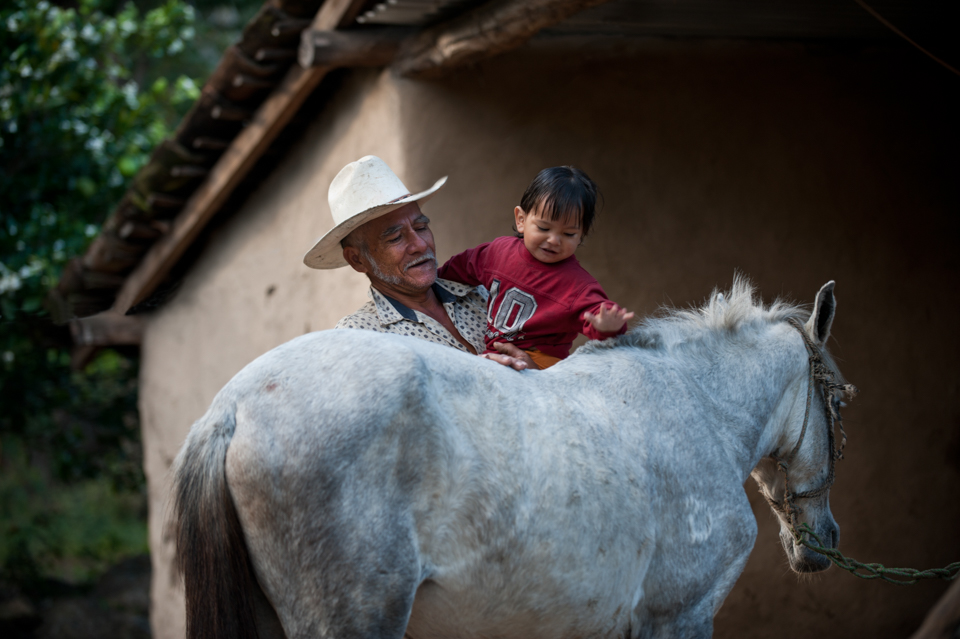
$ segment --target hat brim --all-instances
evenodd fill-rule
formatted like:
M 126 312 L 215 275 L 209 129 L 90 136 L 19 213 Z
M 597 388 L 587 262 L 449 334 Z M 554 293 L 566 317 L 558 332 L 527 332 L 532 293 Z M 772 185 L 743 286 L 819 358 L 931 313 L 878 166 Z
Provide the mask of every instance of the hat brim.
M 313 247 L 304 255 L 303 262 L 306 266 L 316 269 L 334 269 L 349 265 L 343 257 L 340 242 L 355 229 L 372 220 L 387 214 L 397 209 L 413 202 L 426 202 L 445 184 L 447 176 L 441 178 L 429 189 L 416 194 L 411 194 L 392 202 L 369 208 L 355 215 L 340 223 L 319 239 Z

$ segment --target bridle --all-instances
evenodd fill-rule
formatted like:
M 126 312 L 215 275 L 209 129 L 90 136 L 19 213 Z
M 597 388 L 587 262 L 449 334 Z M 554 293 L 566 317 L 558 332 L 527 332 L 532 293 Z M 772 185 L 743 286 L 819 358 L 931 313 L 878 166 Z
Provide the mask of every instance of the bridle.
M 787 519 L 795 532 L 798 523 L 799 515 L 804 511 L 796 504 L 797 500 L 815 498 L 827 492 L 835 481 L 835 462 L 843 457 L 843 451 L 847 438 L 843 427 L 840 409 L 843 398 L 852 399 L 859 391 L 853 384 L 840 384 L 835 371 L 825 362 L 822 349 L 812 341 L 799 321 L 793 317 L 785 320 L 800 333 L 809 355 L 809 376 L 805 412 L 799 438 L 790 453 L 783 457 L 773 454 L 772 459 L 777 463 L 777 467 L 784 477 L 784 496 L 782 500 L 777 500 L 765 495 L 771 507 Z M 819 389 L 824 400 L 828 429 L 828 438 L 830 454 L 828 475 L 819 487 L 798 493 L 790 491 L 789 472 L 789 465 L 793 462 L 803 443 L 807 429 L 815 386 Z M 834 431 L 836 426 L 840 428 L 841 440 L 838 448 L 834 448 L 835 440 Z

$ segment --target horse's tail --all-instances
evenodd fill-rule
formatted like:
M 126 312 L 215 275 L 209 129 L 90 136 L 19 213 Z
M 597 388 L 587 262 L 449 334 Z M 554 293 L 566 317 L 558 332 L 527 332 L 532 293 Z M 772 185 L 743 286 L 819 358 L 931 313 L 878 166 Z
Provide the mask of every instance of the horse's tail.
M 207 414 L 195 423 L 175 463 L 174 480 L 174 506 L 177 566 L 184 581 L 186 605 L 186 639 L 213 639 L 227 637 L 241 639 L 254 639 L 258 637 L 255 612 L 254 589 L 259 587 L 253 576 L 248 553 L 237 513 L 227 485 L 225 467 L 226 453 L 235 430 L 236 419 L 234 403 L 215 400 Z

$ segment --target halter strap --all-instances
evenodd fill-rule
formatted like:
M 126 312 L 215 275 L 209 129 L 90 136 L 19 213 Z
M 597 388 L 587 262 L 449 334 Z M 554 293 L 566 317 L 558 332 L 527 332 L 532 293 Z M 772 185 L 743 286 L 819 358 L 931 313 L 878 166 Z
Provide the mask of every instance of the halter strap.
M 807 499 L 817 497 L 828 491 L 835 479 L 835 461 L 843 458 L 843 451 L 847 440 L 840 413 L 841 396 L 854 397 L 859 390 L 851 384 L 840 384 L 836 379 L 836 374 L 824 361 L 822 349 L 812 341 L 799 321 L 794 318 L 788 318 L 787 322 L 800 333 L 808 353 L 809 371 L 807 394 L 803 421 L 799 437 L 793 448 L 786 457 L 771 456 L 777 463 L 778 470 L 784 474 L 784 498 L 778 501 L 764 495 L 772 508 L 786 516 L 795 528 L 802 510 L 795 502 L 800 499 Z M 789 464 L 793 462 L 803 443 L 807 430 L 815 385 L 819 388 L 823 396 L 828 429 L 828 443 L 831 451 L 828 476 L 819 487 L 800 493 L 795 493 L 790 490 L 789 475 Z M 841 441 L 839 448 L 834 448 L 835 439 L 834 435 L 835 426 L 840 427 Z

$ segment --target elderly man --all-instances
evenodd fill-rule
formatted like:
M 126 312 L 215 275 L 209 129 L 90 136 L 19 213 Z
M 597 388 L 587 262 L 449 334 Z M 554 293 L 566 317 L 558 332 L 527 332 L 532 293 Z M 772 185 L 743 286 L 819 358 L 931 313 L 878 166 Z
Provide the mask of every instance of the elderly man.
M 304 257 L 304 263 L 311 268 L 330 269 L 348 265 L 367 276 L 371 284 L 369 294 L 371 301 L 338 323 L 337 328 L 363 329 L 406 335 L 449 346 L 472 354 L 483 353 L 487 294 L 484 288 L 438 279 L 434 240 L 427 218 L 419 208 L 445 184 L 446 177 L 440 179 L 429 189 L 413 195 L 381 158 L 366 156 L 342 169 L 330 185 L 328 197 L 335 225 Z M 526 353 L 511 344 L 497 344 L 500 355 L 486 355 L 491 359 L 519 370 L 537 367 Z

